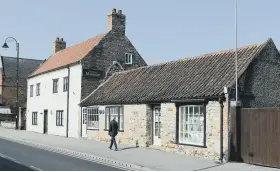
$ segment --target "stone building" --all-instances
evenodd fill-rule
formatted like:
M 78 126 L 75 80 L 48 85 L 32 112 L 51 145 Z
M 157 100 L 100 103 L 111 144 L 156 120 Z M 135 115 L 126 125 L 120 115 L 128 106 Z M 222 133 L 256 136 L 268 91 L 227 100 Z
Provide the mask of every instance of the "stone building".
M 147 65 L 146 63 L 127 37 L 125 33 L 126 23 L 126 16 L 119 10 L 113 9 L 108 16 L 108 32 L 96 36 L 76 45 L 66 48 L 66 42 L 62 38 L 58 38 L 54 41 L 53 48 L 53 54 L 48 60 L 29 76 L 28 83 L 27 120 L 27 130 L 41 133 L 45 133 L 69 137 L 77 137 L 81 136 L 81 124 L 82 118 L 79 104 L 81 100 L 87 96 L 103 82 L 116 71 L 131 69 Z
M 12 113 L 16 113 L 16 93 L 17 95 L 16 83 L 17 58 L 13 57 L 1 56 L 2 69 L 1 74 L 1 90 L 2 100 L 4 105 L 10 107 Z M 26 107 L 27 97 L 27 77 L 39 67 L 44 61 L 44 60 L 31 59 L 23 58 L 19 58 L 19 73 L 18 71 L 19 77 L 19 107 L 25 108 Z
M 108 130 L 109 121 L 116 116 L 119 123 L 120 132 L 117 138 L 119 143 L 131 145 L 147 146 L 167 151 L 207 158 L 214 160 L 228 160 L 230 133 L 230 107 L 234 106 L 235 94 L 235 50 L 228 50 L 203 55 L 135 69 L 116 73 L 111 76 L 107 81 L 91 93 L 92 94 L 80 103 L 83 113 L 88 116 L 88 121 L 84 121 L 83 126 L 95 126 L 87 130 L 85 137 L 102 141 L 109 141 Z M 280 55 L 272 40 L 271 38 L 263 43 L 238 48 L 238 77 L 239 95 L 242 107 L 275 107 L 280 105 L 280 91 L 279 86 L 280 82 L 279 78 L 280 74 Z

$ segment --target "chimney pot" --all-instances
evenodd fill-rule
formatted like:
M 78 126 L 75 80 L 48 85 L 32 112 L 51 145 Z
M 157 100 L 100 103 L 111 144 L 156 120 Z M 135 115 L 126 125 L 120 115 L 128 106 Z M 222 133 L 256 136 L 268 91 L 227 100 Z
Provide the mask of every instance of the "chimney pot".
M 116 11 L 116 9 L 113 9 L 111 14 L 108 15 L 108 30 L 113 32 L 114 33 L 121 35 L 125 35 L 125 27 L 126 17 L 122 12 L 122 10 L 118 10 L 117 14 Z
M 116 14 L 116 9 L 114 7 L 112 10 L 113 15 L 115 12 Z
M 62 50 L 66 48 L 66 42 L 62 39 L 64 38 L 61 38 L 57 37 L 55 41 L 53 43 L 53 54 L 55 54 L 57 52 Z

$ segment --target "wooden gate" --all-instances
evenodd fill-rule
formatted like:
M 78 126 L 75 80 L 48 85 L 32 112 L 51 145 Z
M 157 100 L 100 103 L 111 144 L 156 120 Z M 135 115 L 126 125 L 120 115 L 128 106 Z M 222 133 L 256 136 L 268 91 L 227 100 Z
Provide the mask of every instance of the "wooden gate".
M 231 160 L 240 161 L 247 163 L 260 165 L 280 168 L 280 108 L 233 108 L 232 111 L 232 139 L 230 158 Z

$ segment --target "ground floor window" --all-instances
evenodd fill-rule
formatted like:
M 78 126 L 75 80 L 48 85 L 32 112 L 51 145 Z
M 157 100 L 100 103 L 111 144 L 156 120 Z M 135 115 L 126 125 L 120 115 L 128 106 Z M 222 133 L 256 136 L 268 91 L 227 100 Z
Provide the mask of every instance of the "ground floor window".
M 205 126 L 205 122 L 204 105 L 186 105 L 184 106 L 180 106 L 179 109 L 179 134 L 178 132 L 179 138 L 179 143 L 197 145 L 201 146 L 205 146 L 205 132 L 204 128 Z
M 82 113 L 82 123 L 85 124 L 88 122 L 86 121 L 87 119 L 87 109 L 85 108 L 83 108 Z
M 87 108 L 87 129 L 99 129 L 99 119 L 98 108 L 89 108 L 91 107 Z
M 63 111 L 61 110 L 57 110 L 56 113 L 56 126 L 63 126 Z
M 124 130 L 124 116 L 123 107 L 121 106 L 116 106 L 112 107 L 106 107 L 105 114 L 105 129 L 107 129 L 108 131 L 110 122 L 115 116 L 115 118 L 119 125 L 119 130 L 122 131 Z
M 35 112 L 32 112 L 32 125 L 37 125 L 37 114 L 39 113 Z

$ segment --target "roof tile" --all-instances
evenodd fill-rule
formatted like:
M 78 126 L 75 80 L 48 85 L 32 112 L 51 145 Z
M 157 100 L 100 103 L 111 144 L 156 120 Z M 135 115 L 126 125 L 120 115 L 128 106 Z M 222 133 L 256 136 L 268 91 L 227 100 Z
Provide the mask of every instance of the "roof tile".
M 102 34 L 95 37 L 81 43 L 67 48 L 56 53 L 52 56 L 42 65 L 33 73 L 29 77 L 33 76 L 53 70 L 67 65 L 72 64 L 81 60 L 86 57 L 86 56 L 101 40 L 106 34 Z
M 223 87 L 231 85 L 235 79 L 235 52 L 232 48 L 231 50 L 223 51 L 214 53 L 210 53 L 199 56 L 177 60 L 145 67 L 142 67 L 122 72 L 116 73 L 94 91 L 86 98 L 81 103 L 82 106 L 105 104 L 118 104 L 141 103 L 152 101 L 174 100 L 178 99 L 195 98 L 220 95 L 223 91 Z M 269 40 L 263 43 L 251 45 L 239 48 L 238 49 L 238 65 L 239 77 L 251 62 L 253 58 L 259 54 L 259 53 L 266 44 Z

